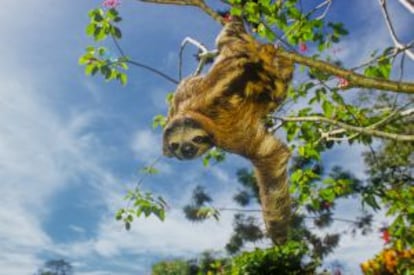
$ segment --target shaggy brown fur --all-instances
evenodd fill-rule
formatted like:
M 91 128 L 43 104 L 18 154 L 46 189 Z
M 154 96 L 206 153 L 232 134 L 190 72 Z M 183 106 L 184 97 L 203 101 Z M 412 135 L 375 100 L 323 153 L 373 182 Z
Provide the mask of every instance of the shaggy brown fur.
M 263 121 L 268 114 L 276 109 L 285 98 L 288 85 L 292 77 L 293 67 L 292 63 L 278 57 L 276 48 L 270 44 L 261 44 L 245 32 L 243 24 L 240 20 L 234 20 L 226 25 L 217 38 L 216 42 L 219 53 L 210 71 L 205 75 L 186 78 L 179 85 L 175 94 L 164 133 L 164 154 L 168 156 L 174 156 L 180 159 L 192 159 L 201 155 L 214 146 L 247 158 L 252 161 L 257 176 L 264 219 L 268 233 L 274 243 L 279 244 L 286 240 L 287 230 L 291 207 L 288 189 L 286 169 L 290 154 L 288 147 L 267 131 Z

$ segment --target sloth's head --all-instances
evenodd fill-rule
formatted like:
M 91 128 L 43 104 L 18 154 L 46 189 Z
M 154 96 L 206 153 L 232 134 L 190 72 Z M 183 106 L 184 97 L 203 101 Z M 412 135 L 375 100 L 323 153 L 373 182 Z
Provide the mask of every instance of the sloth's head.
M 175 157 L 181 160 L 186 160 L 193 159 L 200 156 L 213 146 L 213 138 L 204 130 L 199 122 L 192 118 L 186 117 L 182 117 L 171 120 L 164 129 L 163 144 L 163 152 L 165 156 L 171 157 Z

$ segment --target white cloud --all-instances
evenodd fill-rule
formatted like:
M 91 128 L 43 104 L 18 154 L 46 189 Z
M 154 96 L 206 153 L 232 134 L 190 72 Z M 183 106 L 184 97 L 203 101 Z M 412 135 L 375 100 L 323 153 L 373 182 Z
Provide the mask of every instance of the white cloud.
M 147 129 L 143 130 L 138 130 L 135 134 L 131 146 L 136 155 L 140 160 L 147 161 L 155 158 L 161 155 L 161 145 L 160 147 L 161 142 L 160 137 L 150 130 Z
M 185 219 L 185 218 L 180 210 L 172 210 L 167 213 L 167 218 L 163 223 L 156 218 L 139 219 L 134 222 L 131 232 L 125 232 L 119 223 L 113 222 L 113 218 L 108 222 L 102 224 L 99 237 L 95 245 L 96 252 L 104 256 L 113 256 L 123 251 L 128 251 L 140 254 L 145 252 L 177 256 L 195 253 L 199 253 L 205 250 L 213 249 L 217 250 L 222 248 L 231 232 L 231 219 L 224 217 L 218 222 L 211 220 L 201 223 L 192 223 Z
M 39 266 L 39 260 L 36 255 L 53 245 L 48 235 L 44 232 L 42 223 L 52 210 L 49 201 L 56 193 L 68 185 L 71 178 L 86 171 L 90 165 L 90 159 L 85 150 L 90 149 L 91 139 L 82 134 L 82 130 L 91 120 L 90 114 L 80 114 L 67 121 L 61 119 L 54 110 L 48 107 L 47 103 L 27 76 L 25 83 L 19 82 L 5 73 L 0 78 L 2 85 L 0 92 L 0 176 L 2 180 L 0 191 L 4 207 L 0 208 L 0 243 L 5 256 L 0 257 L 0 265 L 7 274 L 26 274 L 34 271 L 35 266 Z M 15 258 L 11 255 L 20 255 Z
M 69 224 L 69 228 L 75 232 L 79 233 L 81 234 L 86 232 L 85 228 L 71 224 L 70 226 Z

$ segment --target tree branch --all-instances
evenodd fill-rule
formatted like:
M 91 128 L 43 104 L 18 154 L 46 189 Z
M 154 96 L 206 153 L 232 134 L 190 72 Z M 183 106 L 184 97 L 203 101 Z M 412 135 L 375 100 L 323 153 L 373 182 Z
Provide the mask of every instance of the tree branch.
M 386 22 L 387 27 L 392 39 L 394 44 L 397 48 L 401 49 L 405 47 L 406 46 L 402 44 L 397 37 L 395 30 L 391 22 L 391 20 L 388 12 L 386 0 L 378 0 L 380 4 L 381 9 Z M 405 49 L 405 51 L 404 51 L 409 58 L 413 60 L 414 60 L 414 52 L 413 52 L 409 49 Z
M 293 62 L 301 64 L 318 70 L 324 72 L 343 78 L 349 81 L 350 85 L 347 87 L 357 86 L 357 87 L 382 90 L 400 93 L 414 94 L 414 83 L 405 82 L 401 82 L 383 79 L 368 77 L 339 67 L 324 61 L 316 60 L 312 58 L 303 56 L 296 53 L 280 50 L 278 54 L 282 57 L 292 60 Z
M 414 13 L 414 1 L 412 0 L 399 0 L 404 7 L 408 9 L 411 13 Z
M 325 9 L 321 15 L 316 18 L 316 19 L 321 20 L 325 18 L 327 14 L 332 3 L 332 0 L 326 0 L 326 1 L 322 3 L 318 6 L 316 8 L 318 9 L 323 7 L 326 6 Z
M 139 1 L 149 3 L 162 4 L 179 5 L 192 6 L 200 8 L 202 10 L 218 22 L 223 25 L 225 24 L 225 21 L 222 16 L 221 16 L 207 5 L 205 3 L 203 0 L 136 0 Z
M 376 137 L 389 139 L 397 141 L 406 141 L 410 142 L 414 141 L 414 135 L 399 134 L 386 132 L 374 129 L 376 127 L 377 127 L 390 119 L 390 117 L 394 117 L 396 115 L 391 113 L 391 115 L 378 122 L 371 125 L 365 127 L 361 127 L 347 124 L 343 122 L 321 116 L 315 116 L 293 117 L 276 117 L 274 118 L 280 120 L 283 122 L 308 122 L 325 123 L 336 126 L 340 127 L 344 130 L 339 129 L 335 130 L 335 134 L 341 133 L 345 130 L 359 133 L 369 135 Z M 414 109 L 410 109 L 398 114 L 406 116 L 414 113 Z

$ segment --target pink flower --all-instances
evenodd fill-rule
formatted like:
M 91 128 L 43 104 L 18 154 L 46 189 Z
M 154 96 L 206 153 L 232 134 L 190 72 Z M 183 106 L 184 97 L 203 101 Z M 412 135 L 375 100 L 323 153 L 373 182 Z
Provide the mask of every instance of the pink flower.
M 301 42 L 300 44 L 299 42 L 299 51 L 303 53 L 307 51 L 308 49 L 307 45 L 305 43 Z
M 382 231 L 382 236 L 380 237 L 384 240 L 385 244 L 388 244 L 391 240 L 391 235 L 387 228 L 384 228 L 380 231 Z
M 105 7 L 110 8 L 115 8 L 119 6 L 120 4 L 120 0 L 105 0 L 102 5 Z
M 344 88 L 348 86 L 349 86 L 349 82 L 348 80 L 341 77 L 338 77 L 338 82 L 337 87 L 340 88 Z
M 228 12 L 226 12 L 223 16 L 224 21 L 227 23 L 232 21 L 232 17 L 230 13 Z

